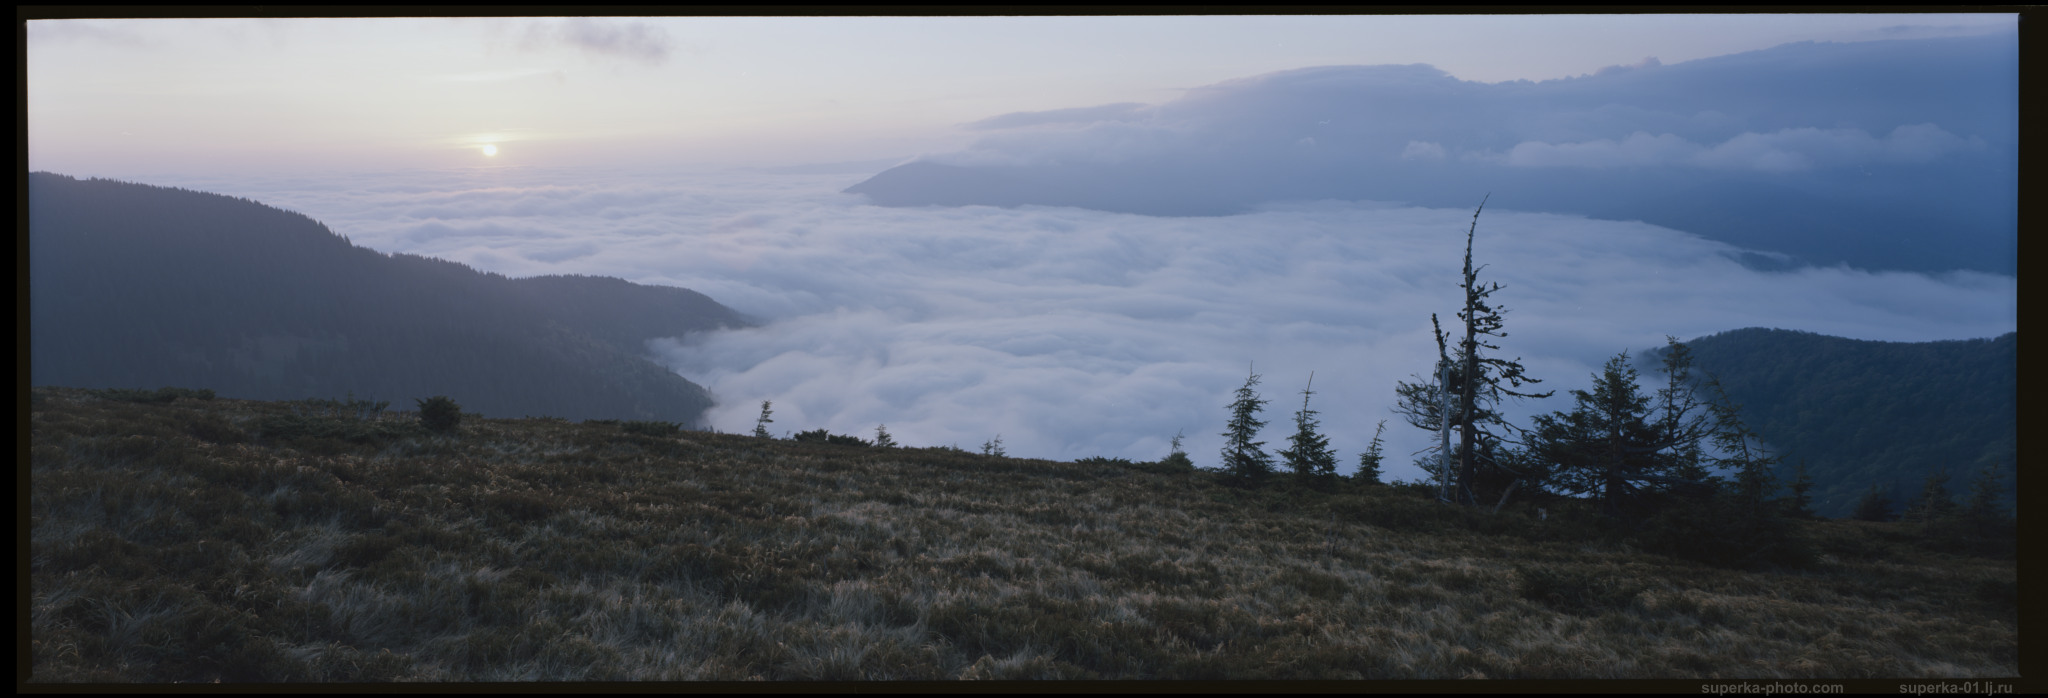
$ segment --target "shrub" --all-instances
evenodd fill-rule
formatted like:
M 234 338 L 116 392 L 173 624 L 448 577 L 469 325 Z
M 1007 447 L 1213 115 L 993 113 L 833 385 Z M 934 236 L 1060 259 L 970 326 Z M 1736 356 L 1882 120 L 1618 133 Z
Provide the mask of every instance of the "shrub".
M 459 425 L 462 415 L 459 405 L 447 396 L 435 396 L 422 400 L 417 400 L 422 425 L 434 432 L 453 432 Z
M 1753 569 L 1769 566 L 1797 567 L 1810 563 L 1814 557 L 1810 544 L 1800 535 L 1792 523 L 1773 510 L 1742 506 L 1737 497 L 1726 493 L 1697 497 L 1675 498 L 1641 524 L 1638 539 L 1644 550 L 1723 567 Z
M 107 389 L 90 391 L 95 395 L 104 399 L 149 404 L 167 404 L 181 398 L 204 400 L 212 400 L 216 396 L 211 389 L 191 389 L 171 387 L 164 387 L 154 391 L 142 389 Z
M 1174 472 L 1191 472 L 1196 468 L 1186 453 L 1175 451 L 1157 463 L 1162 469 Z
M 831 434 L 822 428 L 798 433 L 793 436 L 792 440 L 801 442 L 824 443 L 838 445 L 863 446 L 870 446 L 869 442 L 854 436 Z
M 665 436 L 673 436 L 679 434 L 681 430 L 680 424 L 657 421 L 625 421 L 620 426 L 624 432 L 660 437 Z
M 380 446 L 389 443 L 402 435 L 403 427 L 386 423 L 359 421 L 345 418 L 300 416 L 293 414 L 274 414 L 261 417 L 254 422 L 255 429 L 263 439 L 281 445 L 291 445 L 331 454 L 343 449 L 343 442 L 367 446 Z M 241 431 L 223 423 L 224 428 L 212 427 L 200 437 L 217 443 L 226 443 Z M 195 432 L 202 425 L 195 424 Z

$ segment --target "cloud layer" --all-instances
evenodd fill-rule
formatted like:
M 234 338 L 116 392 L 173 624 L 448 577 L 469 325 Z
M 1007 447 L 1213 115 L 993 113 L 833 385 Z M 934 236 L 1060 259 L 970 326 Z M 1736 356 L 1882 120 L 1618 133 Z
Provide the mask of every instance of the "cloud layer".
M 1231 217 L 1164 218 L 1057 207 L 880 208 L 840 193 L 849 175 L 721 173 L 699 176 L 548 171 L 401 173 L 320 180 L 158 182 L 249 197 L 309 214 L 362 245 L 451 259 L 512 276 L 582 272 L 692 288 L 767 322 L 763 327 L 657 342 L 649 350 L 684 375 L 709 387 L 721 402 L 707 417 L 724 432 L 750 432 L 762 400 L 774 401 L 777 433 L 819 428 L 869 437 L 881 423 L 903 444 L 975 447 L 999 434 L 1012 455 L 1067 459 L 1096 455 L 1156 460 L 1179 431 L 1197 464 L 1214 466 L 1230 394 L 1254 368 L 1263 378 L 1269 448 L 1283 448 L 1309 372 L 1315 371 L 1315 408 L 1348 470 L 1382 418 L 1387 420 L 1393 477 L 1419 478 L 1408 457 L 1429 438 L 1391 415 L 1394 381 L 1428 371 L 1435 352 L 1428 315 L 1452 318 L 1469 208 L 1421 208 L 1334 202 L 1276 204 Z M 1744 267 L 1729 245 L 1642 223 L 1516 211 L 1491 205 L 1479 221 L 1475 253 L 1508 309 L 1505 353 L 1521 357 L 1546 388 L 1583 388 L 1597 365 L 1617 352 L 1660 346 L 1666 334 L 1687 338 L 1747 326 L 1783 327 L 1857 338 L 1908 341 L 1992 336 L 2016 326 L 2016 278 L 1971 272 L 1932 275 L 1826 267 L 1767 273 Z M 1518 417 L 1566 403 L 1514 405 Z
M 2016 272 L 2018 100 L 2017 37 L 2008 35 L 1834 44 L 1805 43 L 1666 66 L 1653 58 L 1571 79 L 1491 84 L 1462 81 L 1428 65 L 1329 66 L 1284 71 L 1213 84 L 1156 106 L 1119 104 L 1000 115 L 967 125 L 981 137 L 965 150 L 927 155 L 849 189 L 883 205 L 1062 205 L 1157 215 L 1212 215 L 1247 212 L 1269 202 L 1329 199 L 1395 201 L 1450 208 L 1490 191 L 1511 208 L 1650 222 L 1748 248 L 1779 252 L 1824 265 L 1845 262 L 1860 268 Z
M 625 59 L 651 66 L 658 66 L 667 60 L 673 48 L 673 40 L 665 29 L 642 22 L 609 20 L 578 17 L 537 23 L 528 26 L 520 38 L 519 47 L 525 50 L 544 50 L 556 47 L 565 47 L 600 57 Z

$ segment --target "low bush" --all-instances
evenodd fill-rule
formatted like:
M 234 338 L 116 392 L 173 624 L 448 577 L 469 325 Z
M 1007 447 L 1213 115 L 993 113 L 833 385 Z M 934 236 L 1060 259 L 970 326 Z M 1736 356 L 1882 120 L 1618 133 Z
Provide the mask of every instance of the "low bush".
M 417 402 L 422 425 L 430 430 L 444 433 L 453 431 L 459 426 L 462 416 L 459 405 L 447 396 L 434 396 Z
M 870 442 L 854 436 L 831 434 L 823 428 L 797 433 L 791 438 L 795 441 L 803 442 L 853 446 L 872 446 Z
M 659 437 L 680 435 L 681 429 L 681 424 L 658 421 L 625 421 L 619 425 L 624 432 Z
M 142 389 L 106 389 L 89 391 L 94 395 L 109 400 L 151 404 L 167 404 L 180 399 L 211 400 L 216 396 L 211 389 L 191 389 L 171 387 L 164 387 L 153 391 Z

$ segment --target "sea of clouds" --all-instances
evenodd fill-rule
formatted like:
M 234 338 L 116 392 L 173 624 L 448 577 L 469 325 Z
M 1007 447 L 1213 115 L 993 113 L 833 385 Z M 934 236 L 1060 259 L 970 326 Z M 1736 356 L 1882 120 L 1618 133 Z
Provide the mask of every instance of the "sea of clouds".
M 1432 368 L 1431 312 L 1451 329 L 1459 300 L 1458 274 L 1474 208 L 1439 209 L 1337 201 L 1273 204 L 1230 217 L 1159 217 L 1055 207 L 880 207 L 840 191 L 868 174 L 780 174 L 760 171 L 638 172 L 479 168 L 472 170 L 261 179 L 159 177 L 142 181 L 240 196 L 307 214 L 364 247 L 445 258 L 511 276 L 589 274 L 691 288 L 760 320 L 759 327 L 657 340 L 650 355 L 715 393 L 710 427 L 750 433 L 763 400 L 773 401 L 776 434 L 820 428 L 870 438 L 881 423 L 906 446 L 955 445 L 972 450 L 998 436 L 1013 457 L 1160 459 L 1177 432 L 1198 465 L 1215 467 L 1231 393 L 1254 371 L 1262 377 L 1268 451 L 1283 449 L 1313 371 L 1313 408 L 1348 472 L 1384 419 L 1390 478 L 1420 478 L 1410 456 L 1431 438 L 1393 415 L 1394 383 Z M 1995 336 L 2016 329 L 2016 277 L 1975 272 L 1871 272 L 1842 267 L 1762 271 L 1738 263 L 1732 246 L 1649 224 L 1489 208 L 1478 219 L 1474 256 L 1508 312 L 1502 354 L 1518 358 L 1559 397 L 1508 405 L 1513 418 L 1569 406 L 1568 389 L 1585 388 L 1598 365 L 1617 353 L 1744 327 L 1779 327 L 1861 339 L 1919 341 Z

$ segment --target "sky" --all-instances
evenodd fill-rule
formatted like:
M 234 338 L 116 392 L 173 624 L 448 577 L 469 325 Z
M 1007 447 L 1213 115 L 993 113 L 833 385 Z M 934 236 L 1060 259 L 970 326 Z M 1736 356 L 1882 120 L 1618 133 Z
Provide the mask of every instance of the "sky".
M 1150 215 L 1130 205 L 885 205 L 846 190 L 900 163 L 1051 163 L 1083 181 L 1114 179 L 1125 162 L 1169 162 L 1192 151 L 1225 153 L 1192 168 L 1259 170 L 1243 144 L 1285 136 L 1284 152 L 1348 142 L 1328 136 L 1307 145 L 1272 119 L 1318 128 L 1331 101 L 1296 97 L 1451 85 L 1480 95 L 1578 90 L 1605 103 L 1529 110 L 1508 99 L 1473 103 L 1506 115 L 1453 121 L 1385 93 L 1335 104 L 1376 116 L 1357 143 L 1385 143 L 1390 162 L 1473 161 L 1614 187 L 1652 180 L 1690 191 L 1741 191 L 1760 182 L 1832 202 L 1845 172 L 1870 173 L 1857 187 L 1907 189 L 1919 179 L 1988 178 L 2002 194 L 2017 121 L 1999 100 L 1936 112 L 1911 104 L 1828 101 L 1817 112 L 1743 107 L 1786 103 L 1751 97 L 1681 107 L 1607 99 L 1661 75 L 1724 75 L 1734 55 L 1792 43 L 2012 37 L 2019 22 L 2010 15 L 222 20 L 29 21 L 27 51 L 29 168 L 225 193 L 304 213 L 369 248 L 434 256 L 513 276 L 578 272 L 695 289 L 762 321 L 760 327 L 652 342 L 649 354 L 715 394 L 710 427 L 748 433 L 763 399 L 774 401 L 777 428 L 869 435 L 883 423 L 899 443 L 974 448 L 997 435 L 1019 457 L 1159 459 L 1177 432 L 1198 465 L 1214 466 L 1231 393 L 1254 371 L 1262 376 L 1268 450 L 1284 448 L 1312 370 L 1314 407 L 1348 470 L 1384 419 L 1390 477 L 1419 478 L 1410 460 L 1431 438 L 1392 415 L 1394 382 L 1431 370 L 1430 313 L 1451 321 L 1465 234 L 1484 191 L 1451 188 L 1439 198 L 1260 194 L 1215 215 Z M 1828 253 L 1700 231 L 1668 204 L 1602 211 L 1497 189 L 1478 222 L 1474 252 L 1508 308 L 1503 353 L 1521 357 L 1545 390 L 1583 388 L 1608 356 L 1755 325 L 1899 342 L 1994 336 L 2017 328 L 2016 273 L 1996 265 L 2017 229 L 1982 246 L 1995 262 L 1916 269 L 1848 261 L 1760 263 Z M 1509 406 L 1514 418 L 1568 406 L 1562 397 Z M 1448 122 L 1495 140 L 1415 135 Z
M 1462 80 L 1485 82 L 1565 78 L 1655 58 L 1667 64 L 1805 41 L 1976 35 L 2013 29 L 2016 15 L 1615 15 L 1151 17 L 485 18 L 35 20 L 27 23 L 30 168 L 83 173 L 318 171 L 476 165 L 486 144 L 499 146 L 494 165 L 781 165 L 902 158 L 960 148 L 972 134 L 960 126 L 1005 113 L 1118 103 L 1159 104 L 1200 86 L 1277 71 L 1320 65 L 1430 64 Z

